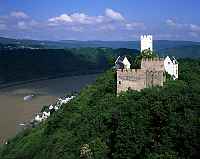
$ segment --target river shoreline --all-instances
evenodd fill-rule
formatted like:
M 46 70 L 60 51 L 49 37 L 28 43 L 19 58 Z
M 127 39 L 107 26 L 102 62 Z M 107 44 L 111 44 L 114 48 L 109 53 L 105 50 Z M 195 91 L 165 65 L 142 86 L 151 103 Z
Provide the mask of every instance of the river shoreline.
M 61 74 L 56 76 L 52 76 L 40 78 L 36 78 L 34 79 L 21 81 L 13 82 L 4 83 L 0 83 L 0 90 L 6 88 L 16 86 L 27 84 L 35 82 L 44 81 L 46 80 L 57 79 L 61 78 L 74 77 L 84 76 L 91 75 L 101 74 L 103 72 L 101 71 L 95 71 L 92 73 L 79 74 L 75 75 L 77 74 L 72 75 L 66 74 Z
M 41 111 L 42 108 L 55 102 L 58 98 L 72 92 L 79 92 L 83 88 L 89 84 L 93 83 L 98 75 L 99 74 L 94 74 L 90 75 L 86 75 L 66 77 L 58 78 L 54 79 L 50 79 L 39 81 L 31 82 L 23 84 L 19 84 L 8 87 L 1 88 L 0 91 L 0 143 L 2 143 L 10 138 L 14 136 L 19 132 L 21 128 L 20 124 L 27 122 L 34 118 L 35 114 Z M 23 98 L 32 94 L 35 96 L 30 100 L 25 100 Z

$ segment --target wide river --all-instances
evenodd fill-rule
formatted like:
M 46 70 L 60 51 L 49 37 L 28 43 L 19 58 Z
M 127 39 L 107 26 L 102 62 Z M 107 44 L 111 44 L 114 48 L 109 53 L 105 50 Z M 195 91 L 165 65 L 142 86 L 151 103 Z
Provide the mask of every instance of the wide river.
M 78 91 L 85 86 L 94 82 L 97 76 L 98 75 L 85 75 L 83 76 L 77 76 L 54 79 L 40 81 L 19 85 L 6 88 L 0 89 L 0 144 L 5 142 L 7 139 L 12 137 L 16 135 L 16 133 L 22 129 L 21 123 L 27 122 L 34 118 L 35 114 L 40 111 L 43 106 L 55 103 L 57 98 L 73 91 Z M 36 95 L 30 100 L 24 100 L 25 96 L 31 95 L 32 93 Z

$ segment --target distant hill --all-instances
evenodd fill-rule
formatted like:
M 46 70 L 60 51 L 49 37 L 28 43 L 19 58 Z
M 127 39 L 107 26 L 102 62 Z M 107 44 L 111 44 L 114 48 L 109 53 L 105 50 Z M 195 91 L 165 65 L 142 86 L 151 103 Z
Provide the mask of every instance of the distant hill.
M 101 48 L 85 48 L 63 49 L 15 49 L 6 49 L 0 47 L 0 84 L 5 84 L 14 82 L 25 81 L 34 79 L 49 78 L 53 78 L 63 76 L 68 76 L 86 74 L 96 73 L 101 72 L 113 66 L 115 58 L 119 55 L 135 55 L 139 53 L 139 50 L 129 49 L 123 49 Z
M 19 39 L 13 39 L 0 37 L 0 43 L 4 45 L 12 44 L 20 47 L 24 47 L 43 48 L 55 48 L 59 49 L 66 48 L 72 48 L 91 47 L 105 47 L 117 49 L 118 48 L 141 49 L 140 48 L 140 42 L 138 41 L 80 41 L 72 40 L 52 41 L 39 41 L 35 40 Z M 184 41 L 177 41 L 159 40 L 155 40 L 154 43 L 154 49 L 158 51 L 162 49 L 179 47 L 186 46 L 196 45 L 200 45 L 200 42 Z
M 200 58 L 200 45 L 192 45 L 190 46 L 186 46 L 171 48 L 160 50 L 159 51 L 160 55 L 166 55 L 175 56 L 179 58 Z

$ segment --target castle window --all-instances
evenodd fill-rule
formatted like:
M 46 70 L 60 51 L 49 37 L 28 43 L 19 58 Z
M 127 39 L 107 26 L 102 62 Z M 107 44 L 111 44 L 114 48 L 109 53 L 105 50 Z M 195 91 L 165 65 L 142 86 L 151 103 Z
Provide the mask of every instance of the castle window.
M 119 81 L 119 84 L 121 84 L 121 81 Z

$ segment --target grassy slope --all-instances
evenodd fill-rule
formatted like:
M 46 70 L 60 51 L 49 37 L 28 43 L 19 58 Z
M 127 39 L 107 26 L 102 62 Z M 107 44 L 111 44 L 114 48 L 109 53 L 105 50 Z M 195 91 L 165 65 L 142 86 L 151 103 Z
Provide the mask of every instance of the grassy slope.
M 28 129 L 10 141 L 8 145 L 2 148 L 0 154 L 0 158 L 5 159 L 77 159 L 80 155 L 80 147 L 84 144 L 89 144 L 92 158 L 125 158 L 177 158 L 178 156 L 182 158 L 193 158 L 199 156 L 200 138 L 199 118 L 200 112 L 199 106 L 200 100 L 200 61 L 188 60 L 182 60 L 180 63 L 180 81 L 169 81 L 163 88 L 146 89 L 140 92 L 133 91 L 127 92 L 117 97 L 115 93 L 116 87 L 115 73 L 111 71 L 107 72 L 97 80 L 95 84 L 84 89 L 77 98 L 64 106 L 62 110 L 52 116 L 44 123 L 33 129 Z

